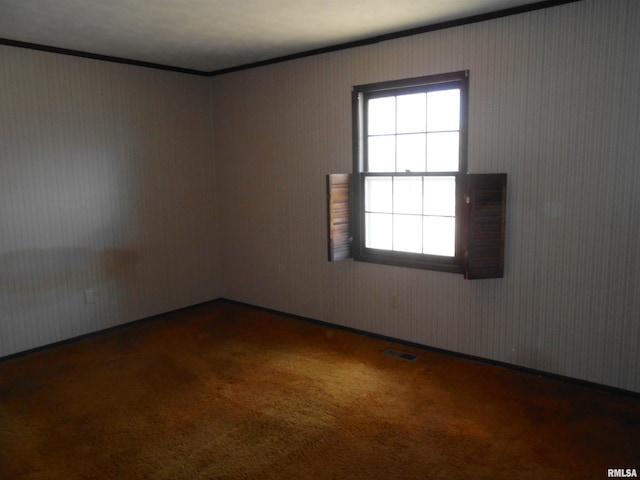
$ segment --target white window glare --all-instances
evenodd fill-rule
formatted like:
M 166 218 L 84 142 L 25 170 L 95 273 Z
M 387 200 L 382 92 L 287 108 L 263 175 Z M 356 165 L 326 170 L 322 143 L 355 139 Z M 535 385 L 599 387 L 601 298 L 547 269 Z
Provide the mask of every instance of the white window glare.
M 366 247 L 385 250 L 391 250 L 393 243 L 393 218 L 391 214 L 370 213 L 366 213 Z
M 455 195 L 456 191 L 456 186 L 455 177 L 435 176 L 433 177 L 424 177 L 423 214 L 431 216 L 455 216 L 456 199 Z
M 387 135 L 385 136 L 370 136 L 368 139 L 368 171 L 373 172 L 392 172 L 396 170 L 395 162 L 396 142 L 396 137 L 393 135 Z
M 397 133 L 414 133 L 426 131 L 427 111 L 426 105 L 427 97 L 425 93 L 402 95 L 397 97 Z
M 445 172 L 458 171 L 459 167 L 459 132 L 443 132 L 441 133 L 431 133 L 427 134 L 427 144 L 426 148 L 427 164 L 427 172 Z
M 455 219 L 452 217 L 424 217 L 423 228 L 424 228 L 423 237 L 423 253 L 427 254 L 454 257 L 455 255 Z
M 396 131 L 396 120 L 395 113 L 396 107 L 395 96 L 379 98 L 369 100 L 368 105 L 368 116 L 367 120 L 368 124 L 368 135 L 377 135 L 394 134 Z
M 452 89 L 450 90 L 433 91 L 427 93 L 427 131 L 431 132 L 444 131 L 457 131 L 460 127 L 460 89 Z
M 422 253 L 423 246 L 422 237 L 423 229 L 421 216 L 407 215 L 393 215 L 393 250 L 414 253 Z
M 422 177 L 397 177 L 393 179 L 393 213 L 408 214 L 413 214 L 422 215 L 423 180 Z
M 421 172 L 425 171 L 425 163 L 427 143 L 427 136 L 424 134 L 406 134 L 396 136 L 397 146 L 397 156 L 396 171 L 401 172 Z
M 392 177 L 367 177 L 365 180 L 365 209 L 367 212 L 392 213 L 393 209 L 393 181 Z

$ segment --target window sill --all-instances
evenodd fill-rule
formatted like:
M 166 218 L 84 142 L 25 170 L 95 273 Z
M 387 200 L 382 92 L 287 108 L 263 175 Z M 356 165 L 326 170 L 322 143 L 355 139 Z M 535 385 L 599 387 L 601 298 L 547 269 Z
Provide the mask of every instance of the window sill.
M 358 261 L 410 268 L 437 271 L 450 273 L 463 274 L 464 270 L 459 260 L 454 257 L 444 257 L 432 255 L 416 254 L 401 252 L 370 249 L 365 249 L 365 252 L 354 252 L 354 260 Z

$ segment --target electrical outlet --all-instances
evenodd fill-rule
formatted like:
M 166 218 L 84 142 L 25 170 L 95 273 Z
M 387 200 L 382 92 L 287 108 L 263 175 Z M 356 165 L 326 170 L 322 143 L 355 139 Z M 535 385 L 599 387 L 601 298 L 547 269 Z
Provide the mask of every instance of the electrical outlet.
M 85 303 L 87 304 L 91 304 L 95 302 L 95 293 L 93 289 L 86 289 L 84 293 Z
M 389 303 L 390 307 L 394 308 L 398 308 L 399 306 L 399 300 L 397 292 L 392 292 L 389 296 Z

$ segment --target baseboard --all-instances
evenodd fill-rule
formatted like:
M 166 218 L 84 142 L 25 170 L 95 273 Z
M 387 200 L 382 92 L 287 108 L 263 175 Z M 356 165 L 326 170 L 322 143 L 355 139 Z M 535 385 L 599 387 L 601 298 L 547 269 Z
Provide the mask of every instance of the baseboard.
M 410 347 L 463 359 L 483 364 L 495 366 L 525 373 L 531 375 L 542 377 L 589 388 L 605 393 L 617 394 L 640 399 L 640 392 L 629 390 L 567 376 L 530 368 L 495 360 L 462 353 L 399 339 L 354 328 L 331 323 L 281 311 L 223 298 L 217 300 L 284 316 L 294 319 L 366 336 L 377 339 L 392 342 Z
M 141 323 L 152 321 L 165 316 L 194 308 L 222 300 L 228 301 L 222 298 L 215 299 L 206 301 L 172 310 L 136 320 L 98 330 L 77 336 L 25 350 L 4 356 L 0 357 L 0 362 L 6 361 L 35 353 L 52 348 L 80 341 L 84 339 L 95 337 L 109 332 L 125 328 Z
M 392 337 L 298 315 L 234 300 L 223 297 L 218 298 L 151 316 L 56 342 L 5 356 L 0 358 L 0 363 L 41 351 L 76 342 L 144 322 L 149 322 L 176 313 L 203 306 L 211 303 L 224 302 L 275 314 L 302 321 L 324 326 L 330 328 L 349 332 L 418 349 L 437 353 L 467 360 L 517 371 L 536 376 L 587 387 L 605 393 L 618 394 L 640 399 L 640 393 L 607 385 L 575 378 L 486 358 L 462 353 L 408 341 Z

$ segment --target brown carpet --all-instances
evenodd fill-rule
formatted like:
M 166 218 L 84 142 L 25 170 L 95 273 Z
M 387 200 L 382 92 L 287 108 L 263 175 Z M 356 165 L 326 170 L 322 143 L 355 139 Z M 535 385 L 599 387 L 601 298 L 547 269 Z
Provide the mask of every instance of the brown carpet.
M 0 361 L 0 479 L 385 479 L 604 479 L 608 468 L 640 468 L 640 403 L 639 399 L 386 342 L 226 302 L 217 301 L 13 359 Z M 382 354 L 388 347 L 421 355 L 414 363 Z

